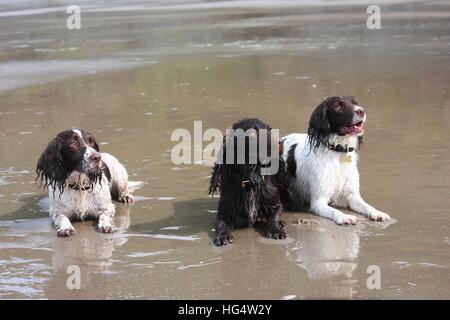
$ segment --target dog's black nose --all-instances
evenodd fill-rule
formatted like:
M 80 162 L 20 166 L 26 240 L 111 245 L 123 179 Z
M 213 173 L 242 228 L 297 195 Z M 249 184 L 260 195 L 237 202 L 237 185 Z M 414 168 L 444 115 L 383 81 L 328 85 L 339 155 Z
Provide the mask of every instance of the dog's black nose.
M 363 108 L 357 108 L 359 109 L 355 110 L 355 112 L 358 116 L 363 117 L 365 114 L 365 109 Z
M 101 158 L 101 154 L 97 152 L 95 152 L 91 154 L 89 158 L 90 158 L 91 161 L 96 162 L 100 162 Z

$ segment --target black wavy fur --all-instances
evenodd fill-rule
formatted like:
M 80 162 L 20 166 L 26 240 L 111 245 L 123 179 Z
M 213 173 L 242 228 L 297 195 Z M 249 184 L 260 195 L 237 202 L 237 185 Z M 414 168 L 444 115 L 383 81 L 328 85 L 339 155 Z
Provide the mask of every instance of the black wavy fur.
M 39 181 L 39 185 L 45 188 L 52 187 L 54 191 L 57 189 L 62 193 L 66 185 L 66 180 L 68 172 L 65 167 L 61 149 L 62 149 L 62 138 L 57 137 L 52 141 L 50 142 L 41 155 L 38 161 L 36 171 L 37 176 L 36 181 Z
M 271 164 L 262 164 L 258 156 L 256 165 L 248 163 L 248 138 L 246 138 L 246 164 L 237 164 L 236 142 L 235 144 L 234 163 L 230 164 L 225 164 L 227 140 L 225 136 L 220 156 L 223 160 L 221 164 L 215 163 L 210 181 L 209 194 L 220 192 L 220 197 L 215 226 L 215 237 L 212 244 L 219 246 L 233 242 L 232 230 L 236 227 L 252 227 L 259 220 L 265 221 L 267 225 L 267 237 L 275 239 L 282 239 L 286 237 L 286 233 L 284 229 L 284 223 L 279 219 L 283 209 L 280 197 L 281 192 L 287 190 L 289 183 L 289 176 L 287 172 L 285 163 L 281 155 L 277 154 L 272 161 L 279 161 L 279 168 L 277 174 L 263 176 L 260 169 Z M 271 129 L 269 125 L 257 119 L 244 119 L 232 125 L 234 130 L 241 129 L 245 131 L 249 129 L 255 129 L 258 138 L 260 129 L 267 129 L 269 134 Z M 267 149 L 270 155 L 270 136 L 269 136 Z M 256 214 L 250 214 L 256 210 Z
M 314 110 L 310 118 L 308 130 L 308 138 L 310 146 L 315 152 L 320 145 L 328 146 L 328 137 L 331 133 L 331 129 L 330 124 L 328 118 L 328 106 L 326 100 L 325 100 Z

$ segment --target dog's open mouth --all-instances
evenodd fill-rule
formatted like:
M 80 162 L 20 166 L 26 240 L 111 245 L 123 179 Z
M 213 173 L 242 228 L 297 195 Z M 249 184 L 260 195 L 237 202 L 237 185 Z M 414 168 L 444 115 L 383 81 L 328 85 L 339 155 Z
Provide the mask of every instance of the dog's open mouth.
M 355 134 L 362 133 L 364 130 L 364 125 L 363 121 L 361 121 L 357 123 L 350 126 L 347 126 L 343 127 L 343 132 L 346 134 Z

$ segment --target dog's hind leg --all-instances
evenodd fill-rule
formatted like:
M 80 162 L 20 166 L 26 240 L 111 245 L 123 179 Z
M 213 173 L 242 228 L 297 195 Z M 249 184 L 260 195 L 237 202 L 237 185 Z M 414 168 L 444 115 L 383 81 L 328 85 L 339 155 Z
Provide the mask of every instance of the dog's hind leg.
M 128 181 L 128 175 L 126 170 L 124 166 L 113 156 L 107 153 L 102 153 L 102 160 L 106 165 L 105 170 L 109 176 L 110 182 L 110 190 L 113 201 L 114 200 L 125 203 L 131 203 L 134 201 L 133 196 L 131 192 L 137 189 L 144 184 L 140 182 L 134 182 Z
M 289 211 L 294 211 L 298 210 L 298 206 L 294 200 L 293 201 L 292 197 L 287 188 L 284 188 L 279 191 L 280 197 L 283 207 L 284 210 Z

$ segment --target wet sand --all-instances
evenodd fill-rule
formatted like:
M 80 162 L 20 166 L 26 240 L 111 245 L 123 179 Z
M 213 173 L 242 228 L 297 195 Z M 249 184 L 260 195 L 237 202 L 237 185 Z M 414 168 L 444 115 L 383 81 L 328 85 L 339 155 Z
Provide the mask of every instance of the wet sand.
M 118 10 L 93 4 L 82 16 L 82 30 L 66 31 L 64 10 L 27 15 L 19 8 L 1 8 L 18 12 L 12 16 L 0 11 L 0 293 L 0 298 L 51 298 L 239 299 L 324 298 L 449 299 L 450 257 L 449 207 L 450 175 L 450 91 L 450 6 L 443 0 L 428 5 L 410 1 L 382 5 L 382 30 L 372 31 L 365 28 L 365 6 L 341 5 L 270 5 L 266 3 L 182 4 L 185 7 L 123 6 Z M 394 217 L 389 223 L 374 223 L 361 218 L 359 225 L 344 227 L 302 211 L 282 214 L 288 225 L 288 239 L 280 241 L 264 239 L 261 228 L 236 230 L 234 244 L 220 249 L 211 245 L 217 199 L 206 196 L 210 167 L 201 164 L 176 166 L 170 160 L 171 132 L 179 127 L 193 131 L 193 120 L 203 120 L 203 128 L 225 129 L 239 118 L 256 115 L 284 133 L 305 132 L 311 111 L 323 97 L 338 94 L 352 94 L 369 111 L 364 145 L 360 153 L 361 190 L 368 203 Z M 60 130 L 78 126 L 95 133 L 103 151 L 114 154 L 125 164 L 132 179 L 146 182 L 136 194 L 136 203 L 130 206 L 116 203 L 118 233 L 111 235 L 96 233 L 93 221 L 75 223 L 76 235 L 66 239 L 57 238 L 47 214 L 48 198 L 34 183 L 36 161 L 48 141 Z M 81 290 L 67 290 L 66 283 L 70 264 L 81 268 Z M 368 267 L 374 265 L 381 267 L 381 290 L 367 289 Z M 296 223 L 303 217 L 308 224 Z

